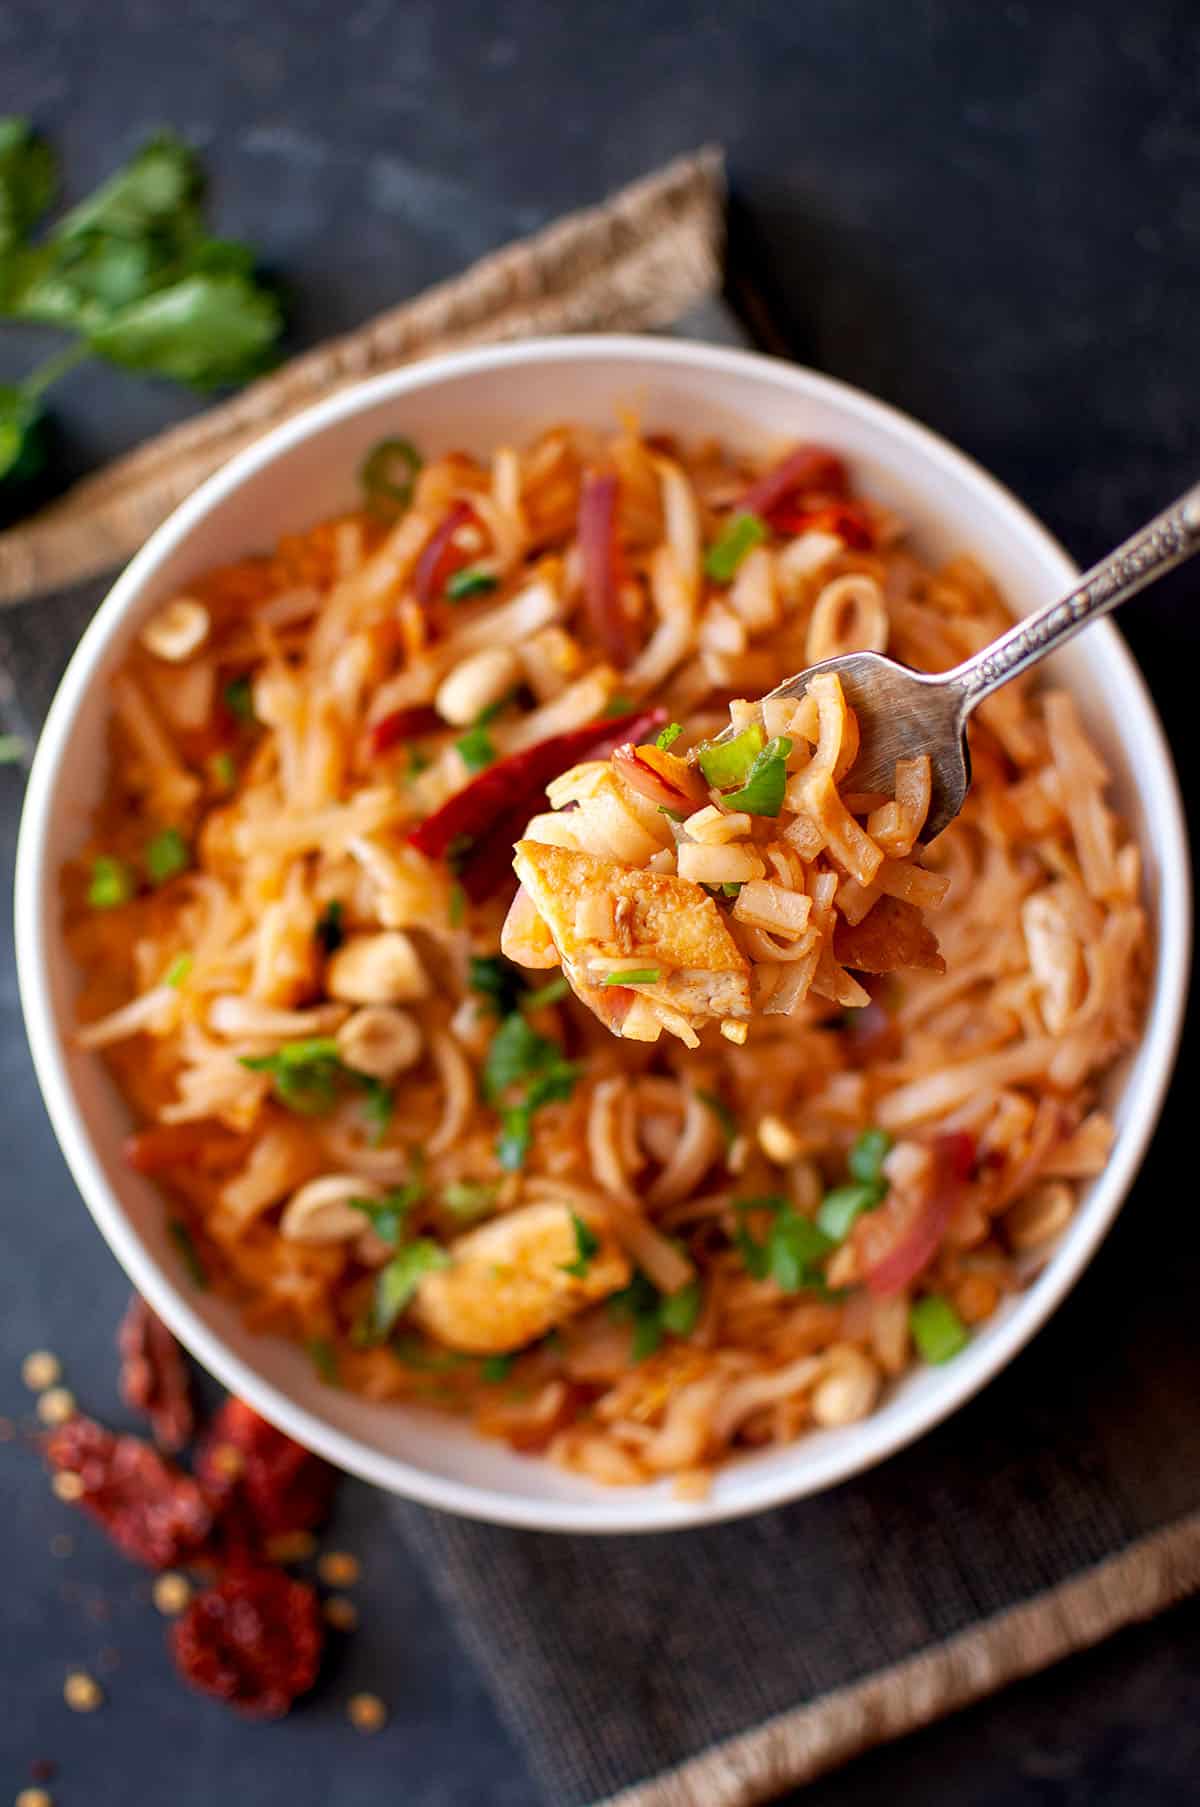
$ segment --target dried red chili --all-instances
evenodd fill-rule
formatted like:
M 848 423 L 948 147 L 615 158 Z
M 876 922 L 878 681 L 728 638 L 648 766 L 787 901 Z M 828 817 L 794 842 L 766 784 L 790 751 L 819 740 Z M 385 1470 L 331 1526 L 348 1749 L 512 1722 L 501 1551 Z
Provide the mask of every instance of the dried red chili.
M 178 1343 L 144 1301 L 136 1293 L 131 1299 L 118 1332 L 118 1346 L 121 1358 L 120 1391 L 125 1403 L 148 1416 L 156 1443 L 165 1450 L 176 1452 L 183 1448 L 193 1435 L 195 1420 L 188 1369 Z
M 198 1595 L 170 1630 L 171 1654 L 182 1676 L 192 1687 L 225 1701 L 249 1717 L 276 1718 L 286 1713 L 295 1699 L 313 1686 L 319 1670 L 324 1634 L 317 1592 L 308 1584 L 293 1579 L 278 1567 L 236 1566 L 215 1586 Z
M 260 1545 L 268 1538 L 317 1528 L 328 1515 L 337 1473 L 326 1463 L 263 1420 L 241 1400 L 230 1397 L 218 1411 L 196 1457 L 196 1474 L 218 1517 L 220 1529 L 232 1544 Z
M 52 1431 L 44 1440 L 45 1457 L 53 1470 L 77 1475 L 83 1490 L 77 1503 L 105 1529 L 115 1544 L 133 1559 L 159 1570 L 188 1560 L 204 1546 L 212 1525 L 212 1512 L 198 1484 L 146 1442 L 131 1436 L 116 1436 L 95 1421 L 79 1415 Z
M 511 874 L 512 846 L 543 799 L 546 785 L 582 759 L 606 757 L 619 742 L 641 740 L 666 722 L 666 710 L 656 707 L 633 711 L 552 736 L 497 762 L 472 780 L 409 834 L 409 842 L 428 858 L 450 860 L 471 902 L 480 902 L 500 888 Z

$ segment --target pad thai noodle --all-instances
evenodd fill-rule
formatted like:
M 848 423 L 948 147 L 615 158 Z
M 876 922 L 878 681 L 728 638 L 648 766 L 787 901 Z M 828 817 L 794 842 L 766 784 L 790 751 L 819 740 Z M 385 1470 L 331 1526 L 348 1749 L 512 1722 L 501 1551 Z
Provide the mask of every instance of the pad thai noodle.
M 1069 694 L 1018 680 L 982 706 L 970 730 L 975 782 L 962 815 L 925 850 L 916 845 L 929 796 L 926 761 L 905 761 L 889 797 L 846 794 L 856 728 L 835 681 L 774 713 L 753 704 L 793 671 L 865 647 L 933 672 L 969 656 L 1008 626 L 1006 604 L 970 556 L 928 564 L 896 515 L 856 491 L 836 450 L 801 445 L 769 460 L 643 434 L 632 424 L 609 435 L 567 426 L 484 459 L 385 440 L 364 462 L 362 507 L 192 582 L 149 617 L 113 681 L 108 773 L 87 843 L 62 878 L 69 939 L 81 972 L 79 1046 L 102 1052 L 136 1119 L 127 1160 L 161 1187 L 172 1236 L 192 1279 L 236 1300 L 256 1330 L 301 1340 L 327 1384 L 470 1415 L 481 1431 L 609 1484 L 669 1478 L 685 1497 L 734 1454 L 863 1418 L 912 1364 L 950 1360 L 1046 1258 L 1113 1141 L 1099 1087 L 1139 1029 L 1148 953 L 1136 847 L 1105 799 L 1108 776 Z

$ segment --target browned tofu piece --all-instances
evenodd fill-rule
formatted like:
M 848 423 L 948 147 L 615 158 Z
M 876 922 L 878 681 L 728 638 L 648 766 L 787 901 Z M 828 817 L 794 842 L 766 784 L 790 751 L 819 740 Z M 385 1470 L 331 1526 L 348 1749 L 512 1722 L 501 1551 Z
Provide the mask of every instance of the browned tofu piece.
M 750 1011 L 749 969 L 714 901 L 699 885 L 674 875 L 629 868 L 595 855 L 523 840 L 516 845 L 514 865 L 523 886 L 549 931 L 570 981 L 581 991 L 599 986 L 615 962 L 659 970 L 660 981 L 645 991 L 684 1013 L 702 1017 L 748 1016 Z M 594 922 L 596 912 L 589 899 L 611 899 L 612 930 L 602 935 L 579 927 L 579 921 Z
M 936 938 L 914 906 L 906 901 L 885 895 L 877 901 L 866 916 L 855 926 L 840 919 L 834 931 L 833 948 L 835 957 L 843 966 L 855 971 L 880 974 L 905 968 L 923 968 L 938 972 L 945 972 L 945 962 L 939 950 Z

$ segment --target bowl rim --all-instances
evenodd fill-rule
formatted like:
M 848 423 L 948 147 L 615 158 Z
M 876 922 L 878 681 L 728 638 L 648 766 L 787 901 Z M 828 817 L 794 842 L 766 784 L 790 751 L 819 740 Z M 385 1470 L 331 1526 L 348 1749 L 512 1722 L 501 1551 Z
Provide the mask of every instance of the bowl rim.
M 1156 1126 L 1172 1073 L 1184 1015 L 1191 954 L 1191 884 L 1187 834 L 1177 775 L 1146 681 L 1111 621 L 1097 622 L 1090 632 L 1105 637 L 1129 724 L 1123 737 L 1139 746 L 1138 791 L 1155 809 L 1164 850 L 1159 885 L 1155 995 L 1140 1048 L 1142 1066 L 1124 1095 L 1128 1116 L 1111 1161 L 1088 1199 L 1086 1229 L 1061 1248 L 987 1341 L 973 1342 L 926 1398 L 856 1425 L 857 1437 L 780 1471 L 747 1478 L 737 1497 L 684 1503 L 647 1488 L 644 1496 L 622 1489 L 615 1500 L 525 1499 L 489 1486 L 432 1474 L 408 1461 L 373 1449 L 290 1399 L 225 1344 L 194 1310 L 185 1293 L 151 1254 L 129 1220 L 85 1129 L 51 1004 L 46 926 L 47 885 L 57 887 L 57 874 L 48 870 L 48 830 L 64 754 L 81 704 L 110 642 L 165 559 L 244 481 L 296 446 L 359 411 L 455 379 L 528 363 L 652 363 L 772 382 L 804 397 L 823 397 L 864 424 L 916 446 L 928 466 L 955 476 L 1067 586 L 1079 570 L 1061 545 L 1008 489 L 967 455 L 905 413 L 837 379 L 762 354 L 698 342 L 616 334 L 534 339 L 434 357 L 348 386 L 285 421 L 221 466 L 157 528 L 115 581 L 81 637 L 48 711 L 30 772 L 18 837 L 15 886 L 15 935 L 20 996 L 37 1079 L 68 1168 L 101 1233 L 138 1290 L 206 1369 L 292 1437 L 356 1476 L 421 1503 L 484 1521 L 549 1531 L 616 1534 L 688 1528 L 749 1515 L 834 1486 L 882 1461 L 938 1424 L 981 1389 L 1031 1340 L 1076 1283 L 1121 1209 Z

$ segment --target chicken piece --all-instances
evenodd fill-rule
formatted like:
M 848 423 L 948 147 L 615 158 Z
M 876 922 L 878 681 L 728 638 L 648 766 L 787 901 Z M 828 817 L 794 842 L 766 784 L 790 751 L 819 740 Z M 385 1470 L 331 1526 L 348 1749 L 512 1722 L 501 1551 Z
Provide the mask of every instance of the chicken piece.
M 637 995 L 694 1018 L 750 1016 L 749 964 L 740 952 L 714 901 L 698 884 L 672 875 L 625 867 L 595 855 L 523 840 L 516 845 L 514 865 L 524 889 L 548 929 L 572 988 L 588 1003 L 590 991 L 632 988 L 602 985 L 617 963 L 633 970 L 657 971 L 658 979 L 637 985 Z M 598 933 L 590 926 L 606 917 L 612 926 Z
M 449 1245 L 450 1266 L 427 1273 L 418 1286 L 410 1315 L 426 1332 L 447 1347 L 473 1355 L 503 1354 L 523 1347 L 630 1282 L 631 1264 L 604 1224 L 589 1220 L 587 1227 L 600 1245 L 588 1259 L 582 1257 L 573 1212 L 566 1204 L 539 1201 L 498 1217 L 463 1235 Z

